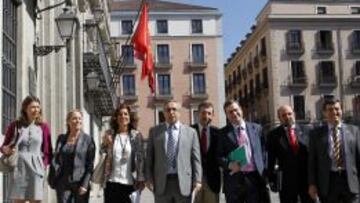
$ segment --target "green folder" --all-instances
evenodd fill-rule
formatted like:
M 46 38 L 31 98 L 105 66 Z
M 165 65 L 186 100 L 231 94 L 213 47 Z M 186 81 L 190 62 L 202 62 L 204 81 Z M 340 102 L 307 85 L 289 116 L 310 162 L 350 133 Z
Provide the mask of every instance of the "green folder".
M 239 147 L 229 153 L 228 157 L 229 161 L 235 161 L 239 162 L 241 166 L 243 166 L 249 163 L 248 162 L 246 155 L 246 152 L 244 147 Z

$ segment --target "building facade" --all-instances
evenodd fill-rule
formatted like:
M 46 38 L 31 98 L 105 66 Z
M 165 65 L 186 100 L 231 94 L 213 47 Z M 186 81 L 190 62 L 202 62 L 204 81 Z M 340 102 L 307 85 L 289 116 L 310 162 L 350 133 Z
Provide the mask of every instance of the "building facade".
M 0 40 L 0 56 L 1 60 L 0 71 L 0 107 L 1 121 L 0 130 L 3 136 L 8 124 L 19 116 L 22 100 L 30 94 L 40 98 L 44 118 L 50 125 L 52 136 L 53 146 L 58 134 L 66 132 L 66 113 L 73 108 L 81 109 L 84 115 L 84 131 L 94 136 L 98 146 L 100 138 L 100 133 L 104 124 L 103 117 L 109 115 L 116 103 L 117 99 L 112 88 L 111 63 L 116 54 L 110 43 L 108 1 L 102 0 L 68 0 L 64 1 L 48 0 L 44 1 L 2 0 L 0 4 L 0 27 L 1 31 Z M 62 41 L 55 21 L 64 13 L 63 8 L 66 8 L 75 15 L 75 25 L 73 37 Z M 0 202 L 10 202 L 7 195 L 7 176 L 2 173 L 0 187 Z M 95 71 L 97 78 L 95 90 L 88 87 L 88 79 Z M 54 197 L 49 190 L 43 202 L 54 202 Z M 1 144 L 4 137 L 1 135 Z
M 321 108 L 323 100 L 332 97 L 339 98 L 343 106 L 344 118 L 351 121 L 359 120 L 360 112 L 360 75 L 360 30 L 358 25 L 360 21 L 360 3 L 356 1 L 299 1 L 273 0 L 268 2 L 259 14 L 251 31 L 228 59 L 225 65 L 225 75 L 226 97 L 239 100 L 244 108 L 247 118 L 264 124 L 274 125 L 277 121 L 277 109 L 280 105 L 289 104 L 294 107 L 297 120 L 305 122 L 317 122 L 323 119 Z
M 140 7 L 140 1 L 117 1 L 112 3 L 111 24 L 111 35 L 117 43 L 119 56 L 119 65 L 115 68 L 119 74 L 117 90 L 120 100 L 132 106 L 139 118 L 139 129 L 146 134 L 150 127 L 164 121 L 163 112 L 163 105 L 166 100 L 174 99 L 180 102 L 182 106 L 181 113 L 181 120 L 186 124 L 191 124 L 197 121 L 197 107 L 200 102 L 208 100 L 214 104 L 216 115 L 213 124 L 221 126 L 224 122 L 224 117 L 221 106 L 224 100 L 223 73 L 223 54 L 221 20 L 221 15 L 217 9 L 200 6 L 161 1 L 149 1 L 149 25 L 155 65 L 154 70 L 155 74 L 156 88 L 155 94 L 151 94 L 146 81 L 141 81 L 141 62 L 135 59 L 133 49 L 129 42 L 133 31 L 137 13 Z

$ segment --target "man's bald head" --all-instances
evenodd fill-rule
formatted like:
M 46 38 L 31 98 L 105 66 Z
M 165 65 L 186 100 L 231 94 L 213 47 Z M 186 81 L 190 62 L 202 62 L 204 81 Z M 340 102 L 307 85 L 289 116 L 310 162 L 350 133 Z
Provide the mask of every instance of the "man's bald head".
M 278 117 L 281 123 L 281 124 L 286 125 L 293 123 L 295 120 L 295 115 L 293 110 L 291 106 L 287 105 L 283 105 L 279 107 L 277 113 L 278 113 Z

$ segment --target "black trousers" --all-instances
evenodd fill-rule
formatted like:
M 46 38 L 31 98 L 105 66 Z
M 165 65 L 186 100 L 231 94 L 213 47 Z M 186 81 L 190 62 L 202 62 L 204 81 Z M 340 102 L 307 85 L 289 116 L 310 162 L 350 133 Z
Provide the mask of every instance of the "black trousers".
M 118 183 L 111 182 L 107 182 L 104 191 L 104 203 L 120 203 L 118 202 L 125 203 L 131 203 L 131 200 L 129 196 L 134 190 L 134 189 L 133 185 L 126 185 Z
M 291 190 L 284 188 L 283 189 L 279 194 L 280 200 L 281 203 L 298 203 L 298 198 L 300 198 L 300 202 L 303 203 L 312 203 L 314 202 L 309 195 L 308 192 L 307 188 L 300 188 L 300 185 L 299 188 L 300 189 L 294 188 Z
M 359 203 L 359 194 L 357 194 L 351 193 L 348 184 L 346 171 L 341 171 L 343 172 L 331 172 L 330 175 L 329 191 L 327 195 L 321 195 L 320 197 L 321 203 Z
M 258 172 L 254 172 L 246 173 L 238 172 L 232 176 L 228 183 L 228 189 L 225 193 L 226 202 L 229 203 L 270 203 L 270 197 L 268 189 L 265 181 Z
M 85 194 L 81 195 L 79 193 L 79 188 L 78 184 L 74 185 L 75 186 L 65 187 L 60 187 L 56 189 L 57 203 L 88 203 L 89 201 L 89 188 L 88 190 Z

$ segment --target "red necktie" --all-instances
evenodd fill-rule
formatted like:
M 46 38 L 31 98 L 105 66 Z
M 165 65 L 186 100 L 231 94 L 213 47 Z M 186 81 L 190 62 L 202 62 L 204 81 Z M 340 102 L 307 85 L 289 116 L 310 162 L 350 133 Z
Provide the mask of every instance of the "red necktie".
M 201 152 L 204 155 L 206 155 L 207 151 L 207 141 L 206 128 L 205 126 L 202 130 L 200 138 Z
M 298 145 L 296 140 L 296 136 L 295 133 L 294 128 L 290 127 L 288 127 L 288 131 L 290 143 L 290 147 L 292 148 L 293 152 L 297 153 L 298 149 Z

